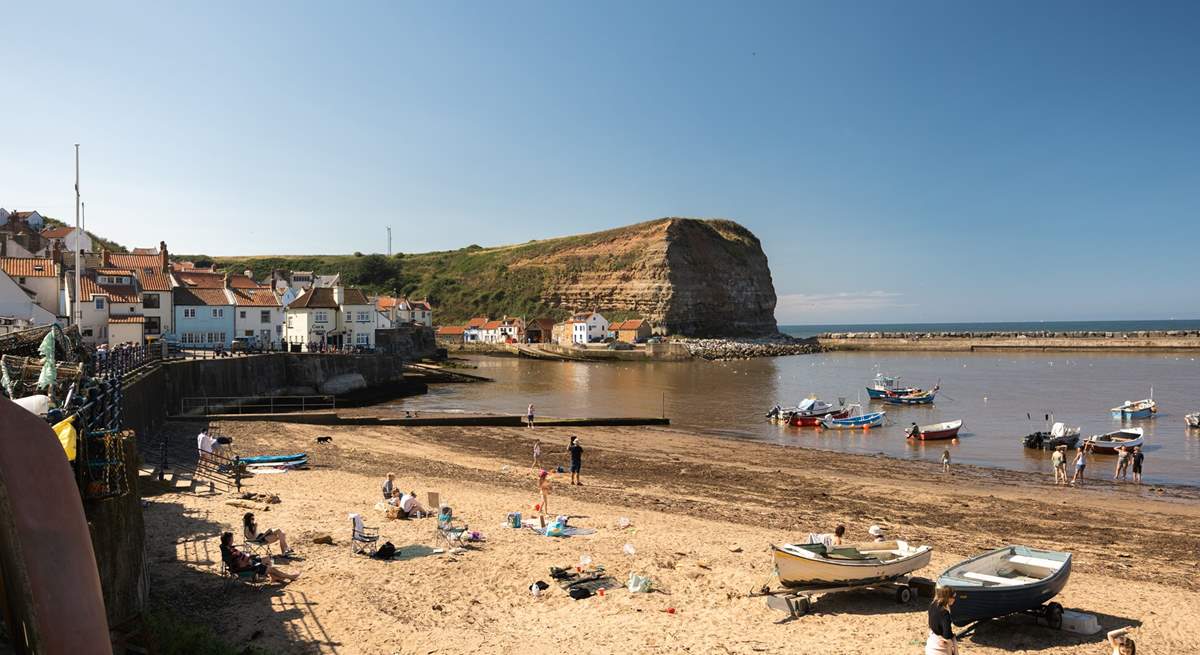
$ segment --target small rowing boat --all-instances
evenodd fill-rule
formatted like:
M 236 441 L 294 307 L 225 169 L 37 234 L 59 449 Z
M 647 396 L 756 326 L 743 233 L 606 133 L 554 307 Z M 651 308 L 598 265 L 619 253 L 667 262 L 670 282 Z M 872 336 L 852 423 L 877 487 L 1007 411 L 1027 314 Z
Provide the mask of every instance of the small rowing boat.
M 914 547 L 903 541 L 893 541 L 828 547 L 824 544 L 785 544 L 772 547 L 774 563 L 780 582 L 786 587 L 833 586 L 879 582 L 895 579 L 925 567 L 929 564 L 932 548 L 926 545 Z
M 854 411 L 853 415 L 842 417 L 827 416 L 821 420 L 820 425 L 828 429 L 853 429 L 857 428 L 868 429 L 882 425 L 886 417 L 886 412 L 880 412 L 862 413 L 861 405 L 855 404 L 850 406 Z
M 1112 453 L 1122 446 L 1129 448 L 1144 445 L 1144 432 L 1141 427 L 1135 428 L 1125 428 L 1101 435 L 1094 435 L 1088 438 L 1083 444 L 1091 445 L 1095 451 Z
M 1070 577 L 1072 557 L 1070 553 L 1035 549 L 1014 544 L 962 561 L 943 572 L 937 581 L 938 586 L 951 587 L 955 592 L 955 601 L 951 609 L 951 617 L 954 625 L 965 626 L 978 621 L 998 618 L 1017 613 L 1036 611 L 1062 591 Z M 1049 617 L 1051 625 L 1056 621 Z M 1058 618 L 1061 622 L 1061 607 Z
M 944 422 L 923 426 L 918 426 L 917 433 L 908 435 L 908 439 L 929 440 L 943 440 L 956 438 L 964 422 L 960 419 L 951 421 Z
M 902 384 L 900 376 L 891 376 L 880 373 L 876 375 L 871 385 L 866 388 L 869 399 L 883 399 L 887 394 L 900 395 L 909 395 L 921 392 L 921 389 L 906 386 Z
M 1078 443 L 1082 427 L 1069 427 L 1061 422 L 1055 422 L 1050 431 L 1038 431 L 1025 436 L 1022 441 L 1027 448 L 1054 449 L 1061 445 L 1071 448 Z
M 307 453 L 298 453 L 287 455 L 268 455 L 256 456 L 238 457 L 239 461 L 246 464 L 282 464 L 292 462 L 307 460 Z
M 1137 401 L 1125 401 L 1122 405 L 1112 408 L 1111 411 L 1113 418 L 1124 419 L 1139 419 L 1152 417 L 1157 411 L 1156 402 L 1151 398 Z
M 888 404 L 910 405 L 933 404 L 935 395 L 941 386 L 935 386 L 927 391 L 921 391 L 904 395 L 894 394 L 884 395 L 881 399 Z

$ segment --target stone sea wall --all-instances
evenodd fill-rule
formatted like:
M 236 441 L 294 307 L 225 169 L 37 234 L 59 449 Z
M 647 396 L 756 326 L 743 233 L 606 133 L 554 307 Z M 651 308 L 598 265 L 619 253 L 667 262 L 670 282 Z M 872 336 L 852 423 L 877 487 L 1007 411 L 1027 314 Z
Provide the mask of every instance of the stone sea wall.
M 1024 331 L 1020 332 L 883 332 L 825 333 L 816 337 L 822 348 L 830 350 L 955 351 L 976 351 L 987 350 L 1080 351 L 1104 350 L 1123 351 L 1161 351 L 1200 350 L 1200 331 L 1147 331 L 1113 332 L 1084 331 L 1078 332 Z

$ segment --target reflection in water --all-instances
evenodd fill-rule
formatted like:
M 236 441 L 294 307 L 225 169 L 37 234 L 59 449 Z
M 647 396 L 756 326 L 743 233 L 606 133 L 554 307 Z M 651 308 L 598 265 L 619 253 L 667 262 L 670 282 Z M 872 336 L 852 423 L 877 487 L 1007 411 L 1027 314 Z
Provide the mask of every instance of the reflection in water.
M 724 362 L 601 363 L 547 362 L 510 358 L 474 358 L 479 374 L 495 379 L 496 384 L 436 385 L 429 395 L 404 400 L 401 409 L 522 414 L 531 401 L 541 416 L 668 416 L 676 426 L 719 435 L 915 459 L 939 460 L 944 444 L 950 443 L 954 461 L 1049 472 L 1048 453 L 1022 448 L 1019 437 L 1045 426 L 1045 413 L 1071 425 L 1082 425 L 1084 436 L 1114 430 L 1122 424 L 1110 418 L 1108 409 L 1124 401 L 1147 397 L 1152 386 L 1161 411 L 1157 419 L 1131 422 L 1146 429 L 1146 481 L 1197 483 L 1200 479 L 1200 430 L 1185 431 L 1183 414 L 1200 409 L 1200 363 L 1193 356 L 1146 354 L 1010 353 L 837 353 Z M 830 402 L 840 397 L 888 412 L 890 425 L 874 430 L 823 431 L 770 424 L 763 415 L 775 403 L 792 406 L 813 393 Z M 904 381 L 927 389 L 941 380 L 942 389 L 934 406 L 893 407 L 866 400 L 865 386 L 878 370 L 904 376 Z M 965 423 L 958 442 L 910 443 L 903 438 L 903 428 L 913 421 L 923 424 L 962 418 Z M 1111 457 L 1099 456 L 1097 473 L 1108 468 Z

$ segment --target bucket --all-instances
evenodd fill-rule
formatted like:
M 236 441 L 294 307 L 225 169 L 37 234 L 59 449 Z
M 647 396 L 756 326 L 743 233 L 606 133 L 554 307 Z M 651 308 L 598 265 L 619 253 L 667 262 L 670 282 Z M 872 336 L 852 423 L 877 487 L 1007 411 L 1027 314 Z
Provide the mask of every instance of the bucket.
M 522 514 L 519 512 L 515 512 L 508 514 L 508 518 L 510 527 L 515 528 L 521 528 L 523 523 L 522 518 Z

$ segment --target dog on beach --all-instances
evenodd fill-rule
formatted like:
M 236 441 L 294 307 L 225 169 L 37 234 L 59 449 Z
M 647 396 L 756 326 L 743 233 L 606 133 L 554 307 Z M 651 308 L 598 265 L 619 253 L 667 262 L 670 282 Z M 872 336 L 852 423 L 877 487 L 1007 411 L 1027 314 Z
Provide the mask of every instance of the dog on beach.
M 320 436 L 316 437 L 316 443 L 321 444 L 330 444 L 333 440 L 333 436 L 324 435 L 326 436 Z

